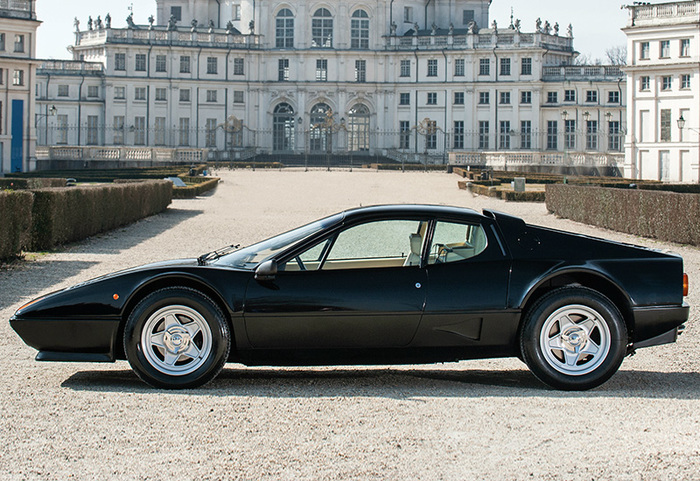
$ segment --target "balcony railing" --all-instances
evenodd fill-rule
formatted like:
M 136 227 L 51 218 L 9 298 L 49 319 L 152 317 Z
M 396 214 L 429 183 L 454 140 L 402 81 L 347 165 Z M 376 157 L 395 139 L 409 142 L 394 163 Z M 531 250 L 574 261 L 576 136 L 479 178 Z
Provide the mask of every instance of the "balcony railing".
M 427 35 L 406 35 L 402 36 L 392 35 L 385 37 L 385 47 L 390 50 L 399 50 L 464 49 L 492 49 L 498 46 L 504 48 L 527 47 L 542 47 L 554 50 L 573 52 L 573 38 L 542 33 L 521 33 L 506 29 L 505 33 L 499 33 L 486 29 L 477 34 L 461 34 L 447 35 L 443 34 Z
M 89 46 L 110 43 L 175 46 L 205 46 L 213 48 L 257 49 L 261 47 L 261 37 L 257 35 L 248 35 L 229 33 L 221 29 L 214 29 L 211 34 L 208 29 L 204 28 L 194 32 L 183 28 L 179 30 L 168 30 L 164 27 L 155 27 L 151 29 L 146 25 L 136 29 L 131 28 L 121 29 L 107 28 L 92 30 L 82 31 L 77 34 L 76 47 Z
M 92 75 L 99 76 L 103 74 L 104 70 L 104 64 L 97 62 L 90 62 L 62 60 L 51 60 L 43 63 L 38 70 L 39 74 L 43 74 L 57 72 L 63 74 Z
M 665 24 L 673 24 L 684 23 L 690 21 L 697 21 L 700 10 L 700 1 L 694 0 L 693 1 L 673 2 L 653 5 L 634 5 L 626 7 L 630 10 L 629 26 L 639 26 Z
M 543 72 L 542 79 L 552 81 L 579 80 L 616 80 L 625 76 L 619 66 L 551 66 L 549 67 L 543 67 Z

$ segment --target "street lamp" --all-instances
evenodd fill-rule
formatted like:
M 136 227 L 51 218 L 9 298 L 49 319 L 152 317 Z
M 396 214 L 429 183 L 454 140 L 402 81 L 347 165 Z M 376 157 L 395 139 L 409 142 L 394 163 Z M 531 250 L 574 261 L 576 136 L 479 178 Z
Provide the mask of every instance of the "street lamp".
M 36 122 L 37 122 L 43 118 L 45 118 L 46 128 L 45 143 L 49 144 L 48 143 L 48 117 L 56 116 L 57 114 L 57 109 L 55 105 L 53 105 L 48 109 L 48 113 L 44 114 L 40 113 L 36 114 Z
M 682 131 L 685 127 L 686 122 L 682 114 L 681 115 L 677 121 L 678 128 Z

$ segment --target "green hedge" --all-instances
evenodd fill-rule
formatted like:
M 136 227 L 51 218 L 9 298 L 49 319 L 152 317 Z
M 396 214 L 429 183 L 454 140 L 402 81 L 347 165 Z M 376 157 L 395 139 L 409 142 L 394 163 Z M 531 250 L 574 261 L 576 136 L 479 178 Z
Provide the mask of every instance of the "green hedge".
M 546 186 L 546 199 L 547 209 L 559 216 L 580 222 L 630 234 L 684 244 L 700 245 L 700 195 L 638 189 L 625 189 L 555 184 Z
M 64 187 L 66 184 L 66 178 L 0 178 L 0 189 L 22 190 L 31 189 L 35 189 L 57 187 Z
M 172 201 L 172 183 L 164 180 L 144 181 L 145 182 L 52 189 L 33 190 L 34 200 L 32 215 L 32 238 L 31 249 L 42 250 L 80 239 L 121 226 L 163 211 Z
M 507 190 L 501 192 L 501 196 L 503 200 L 515 202 L 545 202 L 545 191 L 532 191 L 518 192 Z
M 382 164 L 378 164 L 374 163 L 369 165 L 371 169 L 382 170 L 395 170 L 418 171 L 426 170 L 433 171 L 445 171 L 449 168 L 447 165 L 437 164 L 428 164 L 428 165 L 417 163 L 404 163 L 403 165 L 400 163 Z
M 198 177 L 180 176 L 183 180 L 185 182 L 189 184 L 194 184 L 186 187 L 179 187 L 173 186 L 173 199 L 190 199 L 216 188 L 220 180 L 219 178 L 205 177 Z
M 6 174 L 6 178 L 49 178 L 53 177 L 68 178 L 74 178 L 79 182 L 111 182 L 116 179 L 162 179 L 166 177 L 176 176 L 183 173 L 188 173 L 190 169 L 190 165 L 175 165 L 166 167 L 138 168 L 108 169 L 90 169 L 70 170 L 38 171 L 29 173 L 15 174 Z M 207 168 L 203 165 L 195 166 L 197 173 L 200 173 Z
M 30 246 L 31 242 L 31 231 L 32 207 L 34 199 L 32 193 L 24 191 L 0 191 L 0 231 L 0 259 L 7 259 L 17 255 Z

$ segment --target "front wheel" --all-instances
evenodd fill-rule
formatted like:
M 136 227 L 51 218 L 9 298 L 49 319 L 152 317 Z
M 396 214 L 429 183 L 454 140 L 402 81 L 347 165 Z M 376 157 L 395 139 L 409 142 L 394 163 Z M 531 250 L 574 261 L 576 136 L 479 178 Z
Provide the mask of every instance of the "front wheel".
M 627 339 L 627 330 L 619 310 L 609 299 L 598 292 L 584 287 L 564 287 L 548 293 L 535 303 L 526 315 L 520 337 L 521 354 L 525 362 L 538 379 L 555 388 L 566 390 L 586 390 L 600 385 L 609 379 L 618 369 L 626 353 Z
M 198 387 L 213 379 L 222 369 L 229 355 L 231 340 L 230 330 L 223 314 L 219 308 L 209 297 L 198 291 L 183 287 L 161 289 L 146 296 L 133 310 L 126 323 L 124 335 L 124 347 L 129 364 L 140 378 L 156 388 L 177 389 Z

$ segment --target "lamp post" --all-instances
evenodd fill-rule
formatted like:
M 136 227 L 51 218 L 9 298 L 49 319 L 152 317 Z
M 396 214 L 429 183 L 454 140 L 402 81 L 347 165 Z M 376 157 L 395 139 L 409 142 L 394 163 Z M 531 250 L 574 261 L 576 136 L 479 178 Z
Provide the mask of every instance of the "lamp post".
M 42 114 L 40 113 L 36 114 L 36 120 L 37 124 L 40 119 L 44 118 L 46 119 L 45 124 L 45 144 L 48 144 L 48 117 L 57 116 L 57 109 L 55 105 L 53 105 L 48 109 L 48 113 Z M 36 124 L 34 128 L 38 127 Z
M 567 129 L 567 123 L 569 116 L 568 111 L 565 110 L 561 112 L 561 117 L 564 122 L 564 155 L 565 153 L 564 162 L 566 164 L 568 164 L 569 158 L 568 154 L 569 144 L 569 133 Z
M 338 132 L 342 129 L 346 129 L 345 124 L 345 119 L 341 118 L 339 123 L 336 123 L 333 117 L 333 111 L 329 108 L 325 115 L 323 121 L 313 125 L 311 125 L 311 129 L 322 129 L 326 131 L 326 135 L 330 135 L 330 140 L 327 138 L 326 147 L 326 152 L 327 170 L 330 171 L 330 155 L 332 147 L 332 136 L 334 132 Z

